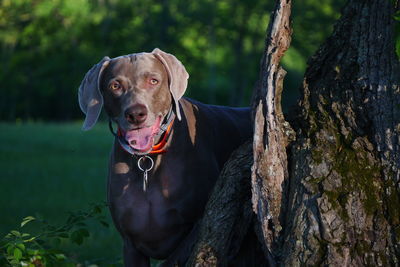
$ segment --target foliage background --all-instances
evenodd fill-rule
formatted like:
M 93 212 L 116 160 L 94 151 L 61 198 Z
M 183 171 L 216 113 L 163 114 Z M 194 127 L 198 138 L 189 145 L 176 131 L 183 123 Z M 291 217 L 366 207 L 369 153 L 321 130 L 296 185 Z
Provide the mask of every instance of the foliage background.
M 112 139 L 105 124 L 98 125 L 91 133 L 83 134 L 80 130 L 81 113 L 77 103 L 77 89 L 87 70 L 105 56 L 115 57 L 120 55 L 151 50 L 158 47 L 177 56 L 185 65 L 190 75 L 189 87 L 186 95 L 207 103 L 240 106 L 249 104 L 253 85 L 258 77 L 259 63 L 263 52 L 265 33 L 274 1 L 247 0 L 67 0 L 0 0 L 0 170 L 0 237 L 29 215 L 41 214 L 47 219 L 55 223 L 63 221 L 68 211 L 83 209 L 90 203 L 105 200 L 107 158 Z M 332 31 L 333 25 L 345 0 L 303 0 L 293 2 L 293 36 L 292 45 L 282 61 L 287 72 L 283 99 L 284 109 L 295 102 L 308 58 Z M 94 226 L 88 244 L 78 247 L 63 243 L 81 263 L 86 259 L 102 260 L 120 258 L 121 243 L 115 230 Z
M 189 86 L 187 95 L 208 103 L 231 105 L 248 105 L 253 85 L 258 75 L 258 67 L 264 45 L 265 32 L 274 1 L 244 0 L 191 0 L 187 1 L 171 0 L 1 0 L 0 4 L 0 37 L 1 57 L 0 89 L 3 93 L 0 99 L 0 120 L 14 121 L 18 119 L 27 120 L 69 120 L 82 118 L 77 103 L 77 88 L 86 71 L 106 55 L 112 57 L 142 51 L 149 51 L 157 47 L 174 54 L 183 62 L 190 74 Z M 300 85 L 307 59 L 331 31 L 333 22 L 339 15 L 338 9 L 343 5 L 344 0 L 305 0 L 294 2 L 293 14 L 294 28 L 292 47 L 284 59 L 284 64 L 289 73 L 286 85 L 285 103 L 293 103 L 297 95 L 296 90 Z

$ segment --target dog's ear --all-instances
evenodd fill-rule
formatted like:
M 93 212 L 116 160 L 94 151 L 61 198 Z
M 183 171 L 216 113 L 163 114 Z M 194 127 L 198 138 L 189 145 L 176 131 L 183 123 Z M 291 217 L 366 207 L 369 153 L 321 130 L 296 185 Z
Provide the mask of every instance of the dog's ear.
M 100 78 L 103 71 L 108 65 L 110 61 L 110 57 L 104 57 L 101 61 L 92 67 L 86 74 L 80 85 L 78 95 L 79 105 L 82 111 L 86 116 L 85 120 L 82 127 L 84 131 L 90 130 L 97 121 L 100 114 L 103 103 L 103 97 L 100 91 Z
M 175 107 L 175 111 L 177 116 L 180 121 L 181 117 L 179 105 L 179 100 L 183 95 L 187 87 L 189 75 L 186 70 L 183 64 L 174 56 L 172 54 L 166 53 L 156 47 L 152 52 L 156 58 L 158 58 L 166 68 L 169 80 L 169 88 L 172 95 Z

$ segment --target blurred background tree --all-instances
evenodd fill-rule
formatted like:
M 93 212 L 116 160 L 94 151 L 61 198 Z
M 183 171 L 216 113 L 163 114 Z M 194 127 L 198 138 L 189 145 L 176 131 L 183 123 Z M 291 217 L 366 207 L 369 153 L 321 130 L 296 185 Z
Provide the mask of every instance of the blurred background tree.
M 157 47 L 174 54 L 183 62 L 190 74 L 189 88 L 186 95 L 208 103 L 238 106 L 248 105 L 253 85 L 258 75 L 258 67 L 264 45 L 265 30 L 274 1 L 240 0 L 202 0 L 190 1 L 164 0 L 158 1 L 138 0 L 3 0 L 0 3 L 0 55 L 1 59 L 0 84 L 1 93 L 0 104 L 0 120 L 12 121 L 19 120 L 74 120 L 82 117 L 77 104 L 77 87 L 88 69 L 106 55 L 112 57 L 136 52 L 149 51 Z M 334 22 L 339 17 L 339 9 L 345 0 L 304 0 L 295 2 L 293 10 L 293 24 L 294 32 L 292 46 L 285 57 L 283 62 L 288 74 L 286 79 L 283 100 L 286 107 L 297 99 L 297 89 L 301 82 L 307 59 L 330 33 Z

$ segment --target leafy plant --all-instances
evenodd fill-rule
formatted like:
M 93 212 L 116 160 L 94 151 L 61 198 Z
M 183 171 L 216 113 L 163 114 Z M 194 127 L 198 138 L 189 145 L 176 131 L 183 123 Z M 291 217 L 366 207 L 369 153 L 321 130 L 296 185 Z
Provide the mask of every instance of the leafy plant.
M 23 219 L 18 230 L 12 230 L 0 240 L 0 266 L 26 266 L 30 267 L 55 266 L 65 267 L 72 266 L 76 266 L 77 261 L 67 254 L 68 253 L 59 248 L 61 244 L 69 242 L 80 245 L 90 236 L 88 225 L 89 221 L 96 221 L 105 227 L 109 226 L 103 214 L 103 210 L 106 205 L 104 202 L 99 204 L 92 204 L 88 210 L 84 211 L 70 212 L 65 222 L 59 226 L 54 226 L 43 219 L 39 217 L 28 216 Z M 32 231 L 27 231 L 30 225 Z

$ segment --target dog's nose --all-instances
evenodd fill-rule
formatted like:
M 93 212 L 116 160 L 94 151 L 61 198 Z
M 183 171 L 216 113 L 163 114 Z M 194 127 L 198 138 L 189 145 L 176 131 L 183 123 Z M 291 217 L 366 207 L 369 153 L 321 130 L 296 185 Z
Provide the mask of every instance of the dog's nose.
M 143 123 L 146 119 L 148 114 L 146 106 L 145 106 L 141 104 L 137 104 L 129 108 L 125 111 L 125 116 L 128 122 L 134 124 L 139 124 Z

